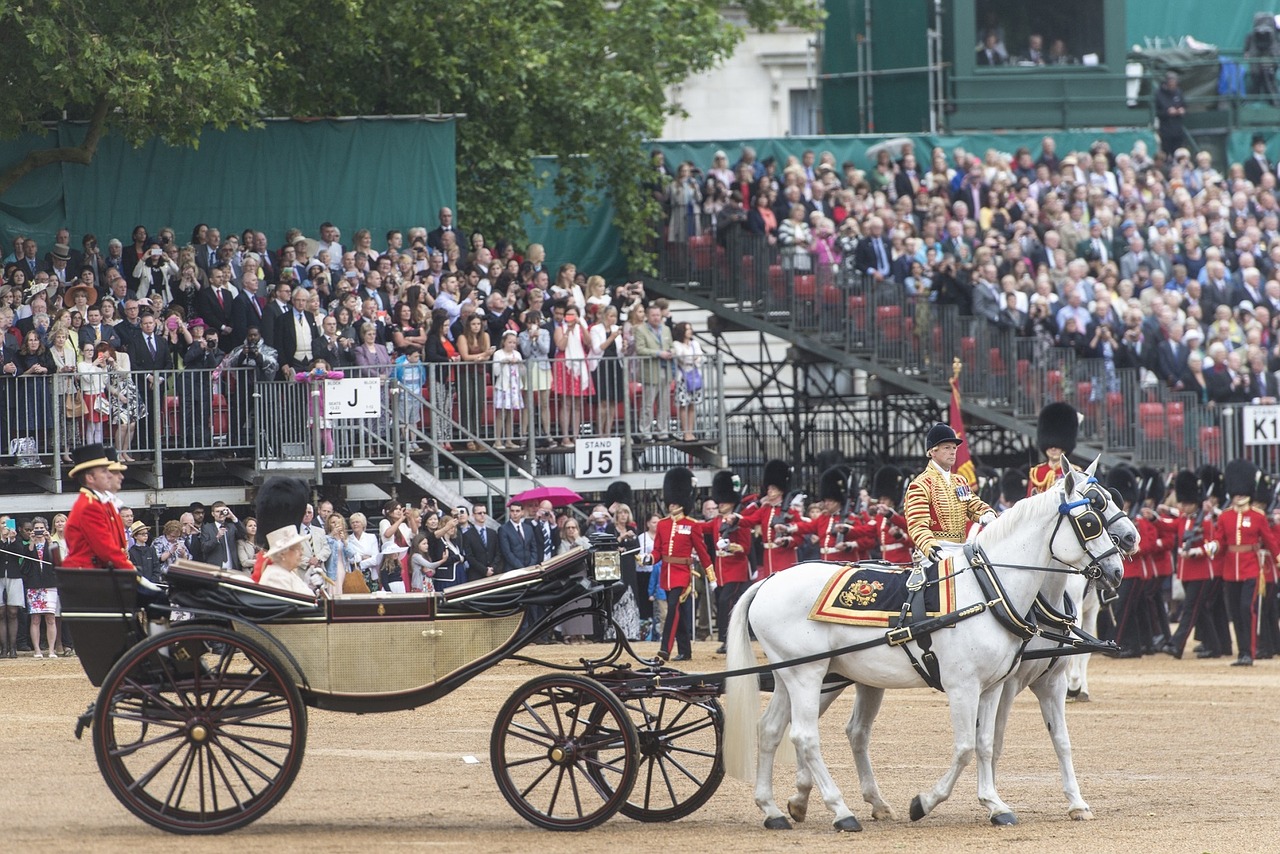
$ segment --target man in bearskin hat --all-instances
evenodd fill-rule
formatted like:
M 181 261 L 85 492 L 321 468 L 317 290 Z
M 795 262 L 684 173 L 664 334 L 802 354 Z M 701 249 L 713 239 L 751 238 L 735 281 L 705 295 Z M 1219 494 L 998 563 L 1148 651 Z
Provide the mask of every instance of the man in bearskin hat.
M 789 568 L 797 563 L 795 537 L 785 531 L 786 527 L 799 520 L 799 514 L 785 505 L 791 481 L 791 467 L 783 460 L 768 460 L 764 468 L 763 487 L 765 491 L 758 506 L 741 512 L 741 524 L 749 528 L 758 527 L 764 550 L 763 562 L 758 577 L 763 578 Z
M 876 502 L 868 511 L 881 557 L 886 562 L 905 565 L 911 563 L 912 544 L 906 532 L 907 524 L 905 517 L 898 512 L 898 506 L 902 493 L 902 472 L 894 466 L 882 466 L 873 474 L 872 489 Z
M 930 460 L 924 471 L 915 477 L 906 490 L 904 513 L 907 523 L 907 532 L 924 560 L 935 563 L 964 542 L 970 521 L 986 525 L 996 518 L 994 511 L 972 491 L 970 484 L 952 472 L 958 448 L 963 441 L 948 424 L 938 422 L 926 434 L 926 454 Z
M 1255 659 L 1272 659 L 1280 650 L 1280 625 L 1276 598 L 1277 586 L 1280 582 L 1277 566 L 1278 556 L 1274 550 L 1260 553 L 1260 572 L 1257 587 L 1257 618 L 1255 622 L 1257 633 Z M 1253 495 L 1253 509 L 1266 517 L 1266 511 L 1275 492 L 1275 479 L 1263 472 L 1258 478 Z M 1275 515 L 1266 522 L 1279 543 L 1280 535 L 1276 534 Z
M 73 465 L 68 474 L 80 484 L 80 492 L 69 514 L 63 534 L 63 565 L 72 568 L 105 568 L 136 571 L 129 557 L 123 521 L 112 499 L 112 492 L 120 487 L 122 465 L 113 461 L 105 447 L 100 442 L 78 447 L 72 451 Z
M 740 479 L 732 471 L 720 471 L 714 475 L 711 488 L 711 499 L 716 503 L 719 514 L 717 518 L 703 524 L 704 529 L 713 536 L 715 573 L 718 584 L 717 596 L 718 632 L 720 645 L 716 652 L 722 654 L 726 651 L 727 629 L 733 609 L 750 582 L 749 552 L 752 544 L 751 527 L 740 523 L 735 514 L 742 499 Z
M 300 593 L 309 593 L 323 583 L 323 570 L 309 569 L 293 559 L 293 551 L 303 540 L 300 529 L 310 497 L 310 489 L 305 481 L 294 477 L 273 476 L 265 481 L 258 491 L 256 506 L 257 527 L 255 541 L 261 550 L 255 563 L 253 579 L 260 583 Z
M 1180 513 L 1176 549 L 1178 557 L 1177 573 L 1185 593 L 1178 629 L 1160 651 L 1180 659 L 1193 627 L 1205 639 L 1206 650 L 1197 657 L 1220 657 L 1218 640 L 1222 627 L 1215 625 L 1215 614 L 1207 607 L 1209 586 L 1215 576 L 1214 559 L 1219 549 L 1213 515 L 1207 512 L 1201 485 L 1195 474 L 1187 469 L 1175 474 L 1174 485 L 1175 499 Z
M 800 520 L 784 529 L 794 536 L 811 536 L 816 537 L 819 559 L 834 562 L 850 562 L 859 559 L 859 555 L 870 550 L 875 545 L 875 528 L 859 518 L 850 519 L 846 514 L 847 487 L 850 471 L 844 466 L 836 466 L 823 471 L 820 476 L 818 496 L 822 512 L 810 519 Z
M 1143 594 L 1153 638 L 1146 642 L 1153 650 L 1159 649 L 1169 642 L 1171 633 L 1168 615 L 1172 592 L 1173 560 L 1180 534 L 1178 520 L 1163 502 L 1168 490 L 1164 476 L 1156 469 L 1144 467 L 1139 470 L 1141 479 L 1140 486 L 1143 496 L 1142 517 L 1154 525 L 1158 533 L 1158 540 L 1162 548 L 1150 557 L 1149 571 L 1143 585 Z
M 1140 535 L 1137 551 L 1123 557 L 1123 579 L 1118 592 L 1114 641 L 1121 647 L 1119 658 L 1137 658 L 1142 655 L 1143 637 L 1150 638 L 1149 617 L 1143 604 L 1141 584 L 1144 579 L 1144 568 L 1148 565 L 1144 560 L 1144 554 L 1159 548 L 1158 533 L 1150 522 L 1139 515 L 1134 521 Z M 1106 486 L 1119 495 L 1122 509 L 1132 517 L 1136 515 L 1141 501 L 1137 473 L 1128 466 L 1121 465 L 1111 469 L 1107 476 Z
M 1000 503 L 1001 508 L 1006 509 L 1015 505 L 1017 501 L 1027 496 L 1029 489 L 1029 477 L 1017 468 L 1009 468 L 1002 473 L 1000 483 L 1001 498 Z
M 1275 555 L 1280 547 L 1264 515 L 1250 506 L 1261 473 L 1250 461 L 1237 459 L 1228 463 L 1224 476 L 1224 487 L 1231 503 L 1218 519 L 1217 539 L 1222 545 L 1223 561 L 1224 595 L 1228 616 L 1234 628 L 1238 656 L 1232 666 L 1251 666 L 1256 653 L 1257 591 L 1260 566 L 1260 550 L 1264 548 Z
M 1075 448 L 1078 434 L 1079 418 L 1075 409 L 1067 403 L 1055 402 L 1046 405 L 1038 415 L 1036 445 L 1046 457 L 1046 461 L 1035 466 L 1029 471 L 1026 497 L 1048 491 L 1071 466 L 1069 457 Z
M 654 564 L 661 564 L 660 586 L 667 592 L 668 612 L 658 656 L 664 661 L 670 658 L 673 644 L 678 646 L 678 655 L 672 660 L 685 661 L 691 659 L 691 636 L 693 624 L 692 602 L 690 597 L 693 573 L 692 558 L 695 553 L 704 571 L 711 573 L 712 561 L 703 540 L 701 524 L 688 517 L 695 501 L 695 480 L 691 470 L 677 466 L 666 473 L 663 485 L 663 500 L 669 514 L 658 522 L 651 557 Z

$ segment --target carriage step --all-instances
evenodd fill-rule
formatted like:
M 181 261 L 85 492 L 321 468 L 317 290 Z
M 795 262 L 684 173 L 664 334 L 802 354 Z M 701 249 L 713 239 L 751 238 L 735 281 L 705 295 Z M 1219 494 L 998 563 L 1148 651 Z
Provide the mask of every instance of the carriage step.
M 75 728 L 75 736 L 77 740 L 81 740 L 83 732 L 86 728 L 91 727 L 95 709 L 96 702 L 91 702 L 88 706 L 85 712 L 78 717 Z

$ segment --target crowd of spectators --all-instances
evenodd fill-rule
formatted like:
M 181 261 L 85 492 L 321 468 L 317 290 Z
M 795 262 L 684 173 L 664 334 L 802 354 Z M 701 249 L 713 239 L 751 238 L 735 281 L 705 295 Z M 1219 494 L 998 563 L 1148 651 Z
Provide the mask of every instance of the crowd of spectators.
M 674 346 L 668 305 L 648 297 L 641 281 L 610 286 L 566 262 L 552 269 L 540 244 L 518 247 L 458 228 L 448 207 L 440 209 L 438 227 L 390 231 L 376 249 L 368 229 L 357 230 L 349 247 L 333 223 L 321 223 L 316 240 L 293 228 L 272 248 L 263 232 L 249 228 L 224 236 L 219 228 L 199 223 L 185 242 L 169 227 L 154 235 L 139 225 L 125 243 L 85 234 L 75 250 L 65 228 L 47 253 L 31 237 L 17 236 L 4 263 L 0 295 L 0 380 L 5 409 L 0 448 L 22 465 L 44 465 L 83 440 L 113 443 L 126 463 L 149 435 L 156 413 L 157 383 L 182 413 L 179 446 L 197 456 L 212 456 L 210 400 L 228 393 L 226 371 L 241 368 L 251 381 L 302 380 L 353 373 L 395 378 L 423 393 L 401 396 L 401 414 L 409 425 L 425 427 L 423 403 L 433 398 L 445 416 L 430 426 L 438 440 L 449 442 L 455 420 L 466 429 L 468 451 L 477 449 L 472 437 L 491 439 L 499 450 L 516 449 L 532 434 L 542 446 L 572 447 L 580 433 L 618 435 L 621 401 L 632 390 L 637 402 L 633 427 L 639 439 L 667 438 L 672 429 L 671 398 L 677 392 L 682 439 L 694 441 L 694 424 L 683 414 L 695 391 L 678 392 L 686 370 L 700 375 L 702 356 Z M 238 435 L 251 435 L 248 404 L 230 416 Z M 50 447 L 56 419 L 62 447 Z M 638 410 L 641 397 L 648 403 L 647 417 Z
M 881 145 L 868 163 L 838 162 L 830 152 L 805 151 L 780 162 L 745 147 L 732 167 L 724 150 L 715 152 L 711 164 L 680 163 L 670 172 L 660 152 L 655 152 L 652 190 L 667 208 L 666 251 L 674 257 L 692 240 L 713 237 L 735 260 L 740 252 L 767 251 L 787 275 L 812 274 L 850 289 L 873 288 L 908 301 L 955 306 L 960 315 L 1016 338 L 1035 339 L 1045 346 L 1069 348 L 1080 358 L 1103 360 L 1110 368 L 1139 370 L 1144 383 L 1195 393 L 1205 404 L 1275 401 L 1280 352 L 1280 204 L 1277 199 L 1277 168 L 1262 136 L 1256 135 L 1248 159 L 1219 168 L 1208 151 L 1151 152 L 1141 139 L 1127 151 L 1115 152 L 1104 137 L 1082 151 L 1059 151 L 1053 136 L 1044 136 L 1037 151 L 916 151 L 910 143 L 897 152 Z

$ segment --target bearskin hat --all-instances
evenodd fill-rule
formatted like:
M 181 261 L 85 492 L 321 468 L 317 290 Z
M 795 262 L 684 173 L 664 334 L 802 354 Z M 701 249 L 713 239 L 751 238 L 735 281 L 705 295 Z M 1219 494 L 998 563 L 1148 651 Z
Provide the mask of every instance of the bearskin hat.
M 902 472 L 894 466 L 883 466 L 875 471 L 873 478 L 872 491 L 873 498 L 890 498 L 896 504 L 902 499 Z
M 844 452 L 838 449 L 829 449 L 818 452 L 815 456 L 814 460 L 817 470 L 821 472 L 833 467 L 846 464 L 846 458 Z
M 1196 470 L 1195 475 L 1200 485 L 1200 490 L 1204 498 L 1216 498 L 1220 501 L 1225 497 L 1225 491 L 1222 472 L 1213 465 L 1204 465 Z
M 301 525 L 310 497 L 310 489 L 304 480 L 292 477 L 274 476 L 267 479 L 258 490 L 255 508 L 257 524 L 256 543 L 263 548 L 267 547 L 267 534 L 288 526 L 296 528 Z
M 1005 470 L 1000 480 L 1000 490 L 1003 501 L 1007 506 L 1011 506 L 1026 496 L 1028 480 L 1026 475 L 1015 468 L 1010 468 Z
M 739 477 L 731 471 L 717 471 L 713 477 L 711 488 L 711 499 L 718 504 L 738 504 L 741 499 L 741 483 Z
M 977 493 L 982 500 L 990 506 L 995 506 L 999 499 L 1000 485 L 1000 474 L 996 469 L 985 466 L 976 467 L 975 473 Z
M 791 467 L 786 461 L 773 459 L 766 462 L 764 467 L 762 488 L 766 489 L 772 485 L 785 495 L 790 490 L 791 482 Z
M 620 480 L 611 483 L 605 492 L 602 503 L 608 508 L 615 504 L 624 504 L 634 509 L 632 487 L 628 482 Z
M 1275 481 L 1273 477 L 1264 472 L 1259 472 L 1252 497 L 1252 502 L 1266 506 L 1271 502 L 1275 485 Z
M 1223 482 L 1226 494 L 1233 500 L 1239 497 L 1247 497 L 1252 498 L 1256 487 L 1260 472 L 1252 462 L 1242 459 L 1234 459 L 1227 464 L 1224 475 Z
M 1203 499 L 1202 485 L 1193 472 L 1184 469 L 1177 472 L 1174 479 L 1175 498 L 1178 503 L 1192 503 L 1199 504 Z
M 1158 470 L 1148 467 L 1141 467 L 1139 471 L 1141 488 L 1141 500 L 1150 501 L 1157 505 L 1162 502 L 1167 492 L 1165 477 Z
M 691 513 L 695 500 L 695 489 L 696 483 L 694 475 L 687 467 L 675 467 L 665 474 L 663 484 L 663 494 L 664 508 L 674 504 L 683 507 L 685 513 Z
M 847 481 L 851 471 L 845 466 L 832 466 L 821 473 L 818 488 L 818 500 L 828 500 L 843 503 L 847 496 Z
M 1115 490 L 1121 498 L 1121 504 L 1138 505 L 1140 498 L 1138 479 L 1133 469 L 1122 465 L 1114 468 L 1109 472 L 1106 481 L 1108 488 Z
M 1050 447 L 1060 448 L 1067 457 L 1073 452 L 1076 446 L 1079 426 L 1079 415 L 1071 405 L 1061 402 L 1052 402 L 1043 407 L 1038 415 L 1036 445 L 1043 453 Z

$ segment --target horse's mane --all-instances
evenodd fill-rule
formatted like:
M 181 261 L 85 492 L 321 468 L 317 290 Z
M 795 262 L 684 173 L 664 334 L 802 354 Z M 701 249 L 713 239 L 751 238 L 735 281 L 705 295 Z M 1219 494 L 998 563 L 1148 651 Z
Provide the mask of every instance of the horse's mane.
M 989 544 L 1009 536 L 1012 531 L 1038 513 L 1044 513 L 1040 505 L 1052 502 L 1055 506 L 1062 501 L 1062 492 L 1056 485 L 1049 490 L 1018 501 L 1015 505 L 998 516 L 996 520 L 979 532 L 976 538 L 979 544 Z

